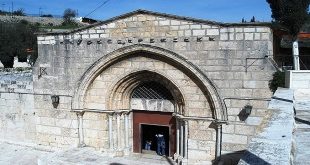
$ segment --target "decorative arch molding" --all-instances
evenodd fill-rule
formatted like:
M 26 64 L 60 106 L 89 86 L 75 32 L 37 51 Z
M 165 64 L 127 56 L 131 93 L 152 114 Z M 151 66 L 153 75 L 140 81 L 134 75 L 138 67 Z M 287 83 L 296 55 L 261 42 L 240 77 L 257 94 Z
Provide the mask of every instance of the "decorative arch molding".
M 209 98 L 211 108 L 214 112 L 214 119 L 221 121 L 227 121 L 227 114 L 226 109 L 219 93 L 215 84 L 200 69 L 194 64 L 182 56 L 174 52 L 158 47 L 150 45 L 144 44 L 135 44 L 129 46 L 123 47 L 105 55 L 89 67 L 76 84 L 74 93 L 72 101 L 72 110 L 83 110 L 84 106 L 84 97 L 86 93 L 89 86 L 100 73 L 107 68 L 113 64 L 118 61 L 134 55 L 138 53 L 144 52 L 155 56 L 163 60 L 163 61 L 172 63 L 176 68 L 180 70 L 191 78 Z
M 130 101 L 132 94 L 133 90 L 138 86 L 145 82 L 156 82 L 162 85 L 170 91 L 168 92 L 172 95 L 175 106 L 183 106 L 184 104 L 184 100 L 182 92 L 178 86 L 173 82 L 171 77 L 166 77 L 168 76 L 161 72 L 157 72 L 156 70 L 148 70 L 142 69 L 144 70 L 136 70 L 125 75 L 121 75 L 120 77 L 115 84 L 112 84 L 112 89 L 108 89 L 108 96 L 111 96 L 106 100 L 108 107 L 108 109 L 124 109 L 129 108 Z M 122 101 L 120 103 L 116 103 L 115 99 L 116 100 Z M 183 114 L 183 112 L 179 111 L 177 113 Z M 122 106 L 117 106 L 120 105 Z

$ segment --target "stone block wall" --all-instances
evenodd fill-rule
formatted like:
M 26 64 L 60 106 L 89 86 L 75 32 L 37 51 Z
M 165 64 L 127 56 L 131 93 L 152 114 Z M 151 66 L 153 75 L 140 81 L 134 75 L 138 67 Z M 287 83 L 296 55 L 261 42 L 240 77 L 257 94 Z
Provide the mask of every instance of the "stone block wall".
M 66 115 L 65 120 L 76 120 L 76 116 L 70 113 L 70 99 L 74 94 L 76 89 L 88 70 L 100 60 L 107 57 L 112 52 L 134 45 L 150 45 L 175 53 L 195 66 L 215 84 L 216 88 L 227 107 L 228 125 L 223 125 L 222 147 L 223 153 L 245 149 L 252 137 L 262 129 L 262 121 L 268 118 L 267 100 L 272 94 L 268 88 L 268 83 L 275 69 L 270 60 L 273 54 L 272 32 L 269 27 L 259 24 L 224 24 L 198 20 L 151 13 L 142 13 L 138 12 L 113 19 L 82 29 L 67 33 L 45 34 L 38 37 L 39 56 L 33 71 L 34 77 L 34 91 L 40 93 L 62 95 L 60 102 L 64 107 L 58 109 Z M 214 152 L 215 148 L 203 147 L 210 144 L 214 144 L 216 137 L 215 131 L 205 131 L 208 123 L 189 122 L 189 148 L 193 150 L 188 156 L 202 155 Z M 125 67 L 105 69 L 112 74 L 106 74 L 97 78 L 89 89 L 89 101 L 84 103 L 86 108 L 105 109 L 108 107 L 101 101 L 107 99 L 101 91 L 109 86 L 104 82 L 115 81 L 116 77 L 128 72 Z M 99 128 L 94 131 L 90 128 L 85 128 L 85 142 L 100 146 L 106 146 L 106 128 Z M 51 113 L 58 111 L 50 107 L 43 107 L 51 102 L 39 97 L 36 107 L 38 111 L 47 111 Z M 240 118 L 240 114 L 245 105 L 254 106 L 250 115 L 244 122 Z M 148 67 L 157 70 L 165 65 L 145 60 L 142 67 Z M 180 74 L 174 74 L 181 69 L 177 67 L 176 71 L 164 71 L 165 74 L 172 74 L 171 80 L 177 82 Z M 131 63 L 126 67 L 139 69 L 141 61 L 128 60 L 126 64 Z M 193 111 L 187 111 L 192 116 L 198 116 L 207 112 Z M 58 129 L 54 132 L 50 131 L 51 137 L 56 137 L 62 131 Z M 190 86 L 186 85 L 186 81 L 181 81 L 184 85 L 184 91 L 192 91 Z M 105 124 L 98 119 L 103 117 L 97 117 L 90 123 Z M 195 109 L 196 103 L 190 103 L 185 106 Z M 202 137 L 210 140 L 202 141 L 198 139 Z M 57 119 L 50 113 L 47 117 Z M 48 126 L 59 127 L 53 123 Z M 99 139 L 98 143 L 90 139 Z M 69 101 L 62 101 L 63 96 Z M 62 146 L 57 141 L 57 146 Z M 195 99 L 194 95 L 190 99 Z
M 34 96 L 35 101 L 34 104 L 34 109 L 36 112 L 36 143 L 43 146 L 47 146 L 52 149 L 56 149 L 74 147 L 78 147 L 78 125 L 76 113 L 70 112 L 71 101 L 71 97 L 65 96 L 59 96 L 59 103 L 57 107 L 58 108 L 54 108 L 51 99 L 51 95 L 39 95 L 37 92 Z
M 310 71 L 308 70 L 287 70 L 285 74 L 285 85 L 287 88 L 294 89 L 310 89 Z
M 0 92 L 0 140 L 2 140 L 17 143 L 28 143 L 30 144 L 46 146 L 52 149 L 62 148 L 66 147 L 77 146 L 78 142 L 77 126 L 78 126 L 75 113 L 69 112 L 71 104 L 71 97 L 65 96 L 60 96 L 60 103 L 56 109 L 52 107 L 51 94 L 34 93 L 33 86 L 33 79 L 32 70 L 17 71 L 21 69 L 2 70 L 0 73 L 0 85 L 1 83 Z
M 33 93 L 32 70 L 24 71 L 17 71 L 12 69 L 8 71 L 1 70 L 0 75 L 0 131 L 0 139 L 5 140 L 18 142 L 22 142 L 33 143 L 36 141 L 36 113 L 34 109 L 34 98 L 32 94 Z
M 292 152 L 294 152 L 293 135 L 295 129 L 294 110 L 293 99 L 294 95 L 294 91 L 290 89 L 280 88 L 275 92 L 274 97 L 269 104 L 268 109 L 270 112 L 270 119 L 264 122 L 266 127 L 262 129 L 262 132 L 254 136 L 249 143 L 249 146 L 239 162 L 238 165 L 264 164 L 280 164 L 287 165 L 292 164 Z M 229 162 L 229 160 L 226 161 Z

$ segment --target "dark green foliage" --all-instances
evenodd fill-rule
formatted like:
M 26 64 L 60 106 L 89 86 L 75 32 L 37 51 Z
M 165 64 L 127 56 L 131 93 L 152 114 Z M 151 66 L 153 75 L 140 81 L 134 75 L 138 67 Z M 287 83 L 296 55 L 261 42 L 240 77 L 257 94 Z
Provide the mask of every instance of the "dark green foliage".
M 253 16 L 250 21 L 251 22 L 256 22 L 256 20 L 254 16 Z
M 280 24 L 282 27 L 289 31 L 290 35 L 291 34 L 295 39 L 298 34 L 299 33 L 301 28 L 305 23 L 308 17 L 308 13 L 310 0 L 267 0 L 270 6 L 272 13 L 272 17 L 276 23 Z
M 0 59 L 4 66 L 4 67 L 8 68 L 13 67 L 13 61 L 14 57 L 18 57 L 21 61 L 26 60 L 29 54 L 32 63 L 36 60 L 37 56 L 37 42 L 36 35 L 33 33 L 38 32 L 38 27 L 32 24 L 31 24 L 24 20 L 23 20 L 19 22 L 0 22 Z M 33 50 L 32 52 L 28 50 Z
M 11 15 L 11 13 L 3 10 L 0 10 L 0 15 Z
M 308 14 L 308 19 L 307 19 L 305 24 L 303 26 L 301 30 L 302 31 L 306 32 L 310 32 L 310 14 Z
M 275 72 L 273 75 L 273 79 L 269 81 L 269 89 L 273 92 L 275 92 L 276 91 L 278 87 L 285 87 L 285 72 L 279 71 Z
M 13 15 L 18 16 L 25 16 L 26 14 L 25 15 L 24 9 L 20 8 L 20 9 L 13 11 Z M 12 13 L 7 11 L 1 10 L 0 11 L 0 15 L 12 15 Z
M 40 16 L 41 17 L 46 17 L 53 18 L 53 15 L 49 14 L 45 14 Z
M 24 9 L 20 8 L 22 9 L 19 9 L 15 11 L 13 11 L 13 15 L 20 16 L 25 16 L 26 15 L 24 11 Z
M 74 16 L 75 18 L 77 14 L 75 10 L 69 8 L 65 10 L 63 16 L 64 21 L 62 25 L 64 26 L 69 25 L 77 25 L 77 24 L 74 20 Z

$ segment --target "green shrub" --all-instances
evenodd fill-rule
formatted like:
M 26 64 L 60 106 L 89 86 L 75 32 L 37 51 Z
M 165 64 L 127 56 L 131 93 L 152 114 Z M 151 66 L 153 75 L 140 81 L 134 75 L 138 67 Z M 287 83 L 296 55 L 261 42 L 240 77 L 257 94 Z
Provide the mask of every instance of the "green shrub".
M 285 72 L 279 71 L 275 72 L 273 75 L 273 80 L 272 78 L 269 82 L 269 89 L 273 92 L 275 92 L 276 91 L 278 87 L 285 87 Z

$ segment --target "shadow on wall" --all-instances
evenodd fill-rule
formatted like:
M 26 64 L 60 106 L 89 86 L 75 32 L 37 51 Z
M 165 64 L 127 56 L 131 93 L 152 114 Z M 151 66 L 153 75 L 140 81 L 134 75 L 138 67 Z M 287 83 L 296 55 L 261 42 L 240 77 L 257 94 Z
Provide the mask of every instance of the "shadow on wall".
M 238 165 L 239 162 L 239 165 L 271 165 L 271 164 L 262 159 L 256 155 L 246 150 L 241 150 L 243 151 L 237 151 L 232 153 L 224 154 L 221 156 L 221 160 L 215 165 Z
M 244 155 L 245 151 L 246 150 L 240 150 L 242 151 L 238 151 L 234 152 L 221 155 L 221 158 L 219 162 L 218 163 L 214 163 L 214 165 L 237 165 L 242 156 Z

